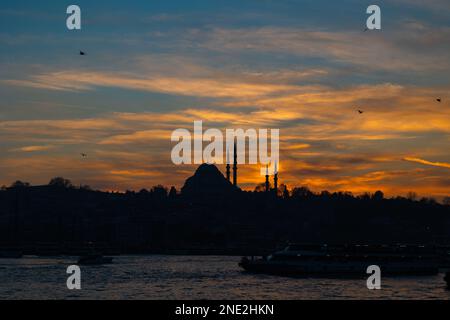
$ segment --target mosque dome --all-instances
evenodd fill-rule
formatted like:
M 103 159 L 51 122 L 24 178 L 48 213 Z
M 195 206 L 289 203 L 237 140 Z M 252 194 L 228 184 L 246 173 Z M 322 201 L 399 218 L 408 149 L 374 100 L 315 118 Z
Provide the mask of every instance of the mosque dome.
M 198 168 L 192 177 L 188 178 L 185 183 L 181 190 L 182 195 L 189 196 L 210 196 L 221 195 L 229 193 L 237 189 L 227 180 L 215 165 L 209 164 L 201 164 Z

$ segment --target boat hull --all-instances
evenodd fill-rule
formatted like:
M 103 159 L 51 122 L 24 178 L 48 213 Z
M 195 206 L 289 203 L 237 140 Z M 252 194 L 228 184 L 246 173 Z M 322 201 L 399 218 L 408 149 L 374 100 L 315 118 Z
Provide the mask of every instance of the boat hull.
M 279 263 L 267 261 L 261 261 L 245 261 L 238 264 L 246 271 L 252 273 L 257 273 L 275 275 L 297 277 L 347 277 L 351 278 L 356 277 L 367 277 L 367 268 L 371 265 L 379 265 L 382 275 L 435 275 L 439 273 L 439 269 L 434 265 L 411 265 L 389 264 L 379 264 L 375 263 L 367 264 L 358 264 L 332 263 L 328 264 L 294 263 Z
M 447 289 L 449 289 L 450 291 L 450 272 L 448 272 L 445 274 L 444 281 L 445 281 L 447 285 Z

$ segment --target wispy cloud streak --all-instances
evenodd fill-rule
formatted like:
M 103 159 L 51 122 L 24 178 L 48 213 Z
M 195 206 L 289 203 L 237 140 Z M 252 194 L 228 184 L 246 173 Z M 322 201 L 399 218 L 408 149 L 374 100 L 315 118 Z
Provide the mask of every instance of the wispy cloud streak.
M 450 169 L 450 163 L 440 162 L 434 162 L 418 158 L 409 157 L 405 157 L 404 160 L 409 162 L 413 162 L 425 165 L 437 167 L 448 168 Z

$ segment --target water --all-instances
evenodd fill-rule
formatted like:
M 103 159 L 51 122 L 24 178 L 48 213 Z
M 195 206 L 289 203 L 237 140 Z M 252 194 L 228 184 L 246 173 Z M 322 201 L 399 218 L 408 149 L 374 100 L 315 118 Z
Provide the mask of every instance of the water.
M 149 299 L 153 300 L 164 299 L 215 299 L 219 300 L 250 299 L 425 299 L 443 299 L 450 300 L 450 291 L 446 290 L 443 275 L 418 277 L 382 278 L 382 290 L 368 291 L 365 280 L 307 279 L 297 279 L 264 275 L 254 275 L 243 273 L 237 265 L 240 257 L 194 256 L 121 256 L 115 258 L 113 265 L 82 267 L 82 291 L 69 291 L 66 286 L 67 275 L 66 270 L 67 266 L 74 263 L 76 257 L 50 258 L 27 257 L 17 260 L 0 259 L 0 299 Z

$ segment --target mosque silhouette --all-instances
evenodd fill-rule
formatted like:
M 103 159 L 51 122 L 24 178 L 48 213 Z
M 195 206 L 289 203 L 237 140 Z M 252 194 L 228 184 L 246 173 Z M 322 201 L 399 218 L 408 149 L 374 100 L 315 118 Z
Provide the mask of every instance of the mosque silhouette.
M 181 194 L 188 197 L 213 197 L 231 194 L 241 190 L 238 186 L 238 165 L 236 144 L 234 144 L 233 170 L 232 181 L 231 180 L 231 164 L 228 162 L 226 166 L 226 177 L 222 174 L 216 165 L 205 163 L 199 166 L 193 176 L 187 179 L 181 190 Z M 274 189 L 270 188 L 268 165 L 267 167 L 265 179 L 265 191 L 267 192 L 274 191 L 275 195 L 278 193 L 278 175 L 277 164 L 275 164 L 274 179 Z

